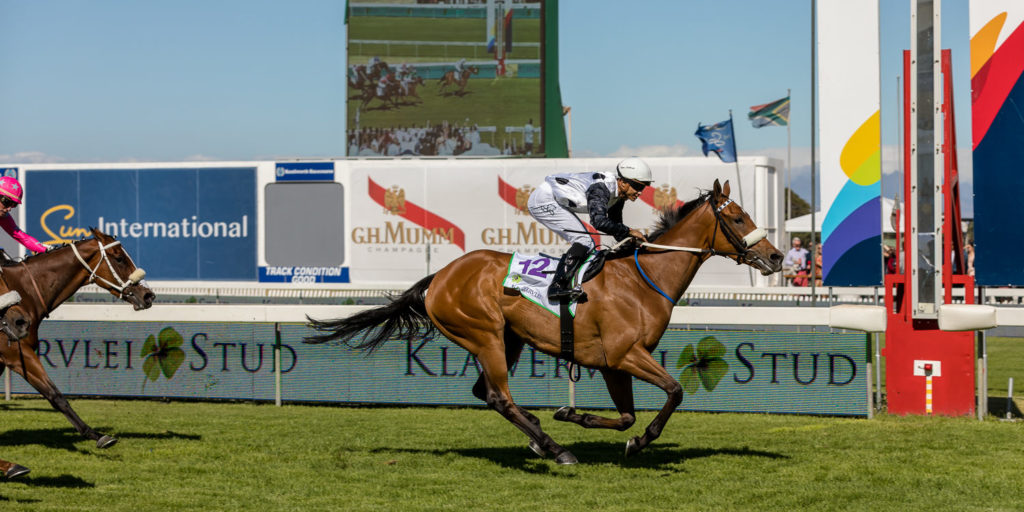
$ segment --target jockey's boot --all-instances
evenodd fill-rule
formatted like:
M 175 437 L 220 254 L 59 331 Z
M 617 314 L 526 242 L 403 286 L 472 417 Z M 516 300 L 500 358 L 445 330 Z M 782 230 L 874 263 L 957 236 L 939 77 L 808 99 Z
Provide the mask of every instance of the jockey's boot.
M 575 242 L 562 257 L 556 270 L 553 281 L 548 290 L 548 299 L 554 302 L 559 302 L 564 299 L 580 302 L 586 301 L 586 294 L 581 289 L 573 289 L 572 284 L 575 275 L 584 261 L 590 250 L 587 246 Z

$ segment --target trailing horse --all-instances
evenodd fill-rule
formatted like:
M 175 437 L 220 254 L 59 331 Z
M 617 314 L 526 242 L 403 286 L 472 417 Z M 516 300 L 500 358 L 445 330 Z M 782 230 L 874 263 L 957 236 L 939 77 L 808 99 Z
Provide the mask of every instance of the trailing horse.
M 578 305 L 575 318 L 574 363 L 600 370 L 620 417 L 612 420 L 562 407 L 554 418 L 590 428 L 628 429 L 635 423 L 632 376 L 665 390 L 668 400 L 642 435 L 627 441 L 626 455 L 635 454 L 658 437 L 683 398 L 682 386 L 651 356 L 668 325 L 672 310 L 705 260 L 717 254 L 754 267 L 766 275 L 780 270 L 783 258 L 738 204 L 729 199 L 729 182 L 722 187 L 716 179 L 712 190 L 683 206 L 664 212 L 650 238 L 657 248 L 639 250 L 627 258 L 609 258 L 600 274 L 583 285 L 590 301 Z M 517 360 L 525 343 L 555 358 L 561 355 L 560 323 L 545 310 L 501 287 L 512 255 L 480 249 L 460 257 L 435 274 L 427 276 L 387 305 L 337 320 L 311 320 L 309 325 L 325 334 L 307 337 L 309 344 L 338 340 L 356 348 L 371 352 L 389 339 L 421 339 L 437 330 L 472 354 L 483 369 L 473 393 L 528 435 L 530 448 L 542 456 L 551 453 L 559 464 L 576 463 L 576 457 L 541 430 L 539 419 L 513 402 L 508 383 L 508 368 Z M 692 248 L 693 252 L 666 250 L 665 246 Z
M 19 307 L 24 310 L 28 323 L 27 335 L 18 342 L 0 337 L 0 359 L 6 367 L 20 375 L 58 410 L 63 413 L 80 434 L 95 441 L 98 448 L 106 448 L 117 442 L 116 438 L 98 433 L 79 418 L 63 395 L 49 377 L 36 351 L 39 343 L 38 330 L 41 323 L 49 314 L 86 284 L 94 283 L 139 310 L 151 307 L 155 296 L 142 279 L 146 273 L 137 267 L 119 241 L 93 228 L 93 238 L 80 240 L 2 267 L 2 276 L 7 285 L 21 294 L 22 302 Z

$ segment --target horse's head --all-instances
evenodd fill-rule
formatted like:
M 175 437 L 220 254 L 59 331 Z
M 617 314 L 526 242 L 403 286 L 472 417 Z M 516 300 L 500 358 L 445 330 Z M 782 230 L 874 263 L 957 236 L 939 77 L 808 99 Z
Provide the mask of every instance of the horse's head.
M 21 302 L 21 297 L 18 292 L 12 290 L 0 295 L 0 332 L 8 337 L 8 341 L 16 341 L 26 336 L 29 331 L 30 321 L 27 312 L 17 305 Z
M 95 238 L 71 245 L 79 260 L 91 273 L 90 279 L 113 295 L 131 304 L 135 310 L 147 309 L 152 306 L 155 294 L 144 281 L 145 271 L 137 267 L 120 242 L 93 227 L 92 232 Z M 88 244 L 95 243 L 96 254 L 85 258 L 81 256 Z
M 736 203 L 729 198 L 730 186 L 728 180 L 723 187 L 716 178 L 707 203 L 714 213 L 716 224 L 716 234 L 720 232 L 721 236 L 712 235 L 711 250 L 736 260 L 739 263 L 745 263 L 758 270 L 765 276 L 781 270 L 784 256 L 778 249 L 765 238 L 766 230 L 757 227 L 746 212 Z

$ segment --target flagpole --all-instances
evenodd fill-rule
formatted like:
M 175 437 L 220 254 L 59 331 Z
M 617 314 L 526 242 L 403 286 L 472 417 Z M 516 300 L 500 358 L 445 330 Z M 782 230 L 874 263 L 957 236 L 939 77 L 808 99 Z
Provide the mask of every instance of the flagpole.
M 733 120 L 732 110 L 729 108 L 730 124 L 732 127 L 733 142 L 735 158 L 734 162 L 735 166 L 737 179 L 738 183 L 740 204 L 745 204 L 745 203 L 742 191 L 742 181 L 740 175 L 740 170 L 738 162 L 738 151 L 736 150 L 735 127 Z
M 735 124 L 733 121 L 732 109 L 729 109 L 729 113 L 730 125 L 732 129 L 734 152 L 734 162 L 736 171 L 736 175 L 738 184 L 740 204 L 745 204 L 742 189 L 742 182 L 738 160 L 738 151 L 736 145 L 735 128 Z M 747 266 L 748 276 L 751 287 L 754 287 L 754 279 L 751 266 Z
M 815 243 L 816 223 L 816 186 L 815 167 L 816 151 L 815 147 L 816 141 L 816 118 L 815 114 L 816 90 L 816 0 L 810 0 L 811 6 L 811 96 L 810 109 L 811 131 L 811 205 L 811 243 Z M 811 305 L 816 307 L 816 259 L 813 251 L 810 255 L 811 291 Z M 814 248 L 817 250 L 817 243 Z
M 787 121 L 787 156 L 786 179 L 786 212 L 784 217 L 784 221 L 789 219 L 792 215 L 791 206 L 791 197 L 792 193 L 791 188 L 791 134 L 790 121 L 792 118 L 792 112 L 790 111 Z M 787 88 L 787 98 L 789 98 L 790 109 L 792 104 L 791 97 L 791 90 Z

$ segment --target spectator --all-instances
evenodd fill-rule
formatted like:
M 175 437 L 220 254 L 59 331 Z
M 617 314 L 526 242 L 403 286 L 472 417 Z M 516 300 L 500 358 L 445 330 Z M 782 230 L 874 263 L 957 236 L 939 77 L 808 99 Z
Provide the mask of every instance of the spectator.
M 965 250 L 966 255 L 965 260 L 965 264 L 967 268 L 967 274 L 971 276 L 975 276 L 975 269 L 974 265 L 975 257 L 975 249 L 974 244 L 972 239 L 966 243 Z
M 794 237 L 791 241 L 791 248 L 787 253 L 783 263 L 784 271 L 786 276 L 791 278 L 793 286 L 807 286 L 806 273 L 809 255 L 808 251 L 802 247 L 802 240 L 798 237 Z
M 885 272 L 887 274 L 896 274 L 898 268 L 895 248 L 893 246 L 883 245 L 883 260 Z
M 814 246 L 815 259 L 814 259 L 815 285 L 820 286 L 822 285 L 822 281 L 821 277 L 823 272 L 822 267 L 822 246 L 820 242 Z
M 530 118 L 526 124 L 523 129 L 524 149 L 525 155 L 532 155 L 534 138 L 534 128 L 532 124 L 532 118 Z

